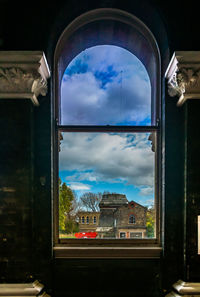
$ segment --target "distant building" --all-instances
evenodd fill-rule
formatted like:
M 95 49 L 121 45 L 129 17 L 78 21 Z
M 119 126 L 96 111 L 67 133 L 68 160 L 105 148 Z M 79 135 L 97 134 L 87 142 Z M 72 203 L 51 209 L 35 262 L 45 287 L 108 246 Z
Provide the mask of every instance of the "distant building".
M 133 201 L 129 202 L 126 197 L 126 195 L 118 194 L 104 194 L 99 205 L 100 209 L 99 225 L 96 230 L 99 234 L 99 238 L 144 238 L 146 235 L 146 218 L 147 208 Z
M 100 212 L 99 212 L 82 211 L 78 212 L 79 222 L 79 231 L 82 232 L 95 232 L 99 224 L 99 220 Z
M 129 202 L 126 197 L 126 195 L 118 194 L 104 194 L 99 205 L 100 212 L 82 211 L 78 213 L 79 221 L 79 232 L 89 232 L 96 231 L 98 234 L 98 238 L 144 238 L 146 235 L 146 218 L 147 208 L 139 204 L 134 201 Z

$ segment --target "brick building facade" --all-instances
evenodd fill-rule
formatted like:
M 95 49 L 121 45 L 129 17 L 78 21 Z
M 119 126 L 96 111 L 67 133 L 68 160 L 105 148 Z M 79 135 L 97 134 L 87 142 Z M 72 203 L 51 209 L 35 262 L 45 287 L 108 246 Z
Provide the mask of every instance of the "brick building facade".
M 108 237 L 121 238 L 144 238 L 146 234 L 146 216 L 147 208 L 133 201 L 129 202 L 125 195 L 119 194 L 107 194 L 103 195 L 102 199 L 99 205 L 100 209 L 99 228 L 98 226 L 97 230 L 99 237 L 104 238 Z
M 97 227 L 99 223 L 99 218 L 100 214 L 99 212 L 81 211 L 78 213 L 79 221 L 79 231 L 82 232 L 95 232 Z
M 146 216 L 147 208 L 139 204 L 134 201 L 129 202 L 125 195 L 119 194 L 104 194 L 99 204 L 100 212 L 78 212 L 79 220 L 79 228 L 80 232 L 87 232 L 96 231 L 98 234 L 98 238 L 144 238 L 146 235 Z

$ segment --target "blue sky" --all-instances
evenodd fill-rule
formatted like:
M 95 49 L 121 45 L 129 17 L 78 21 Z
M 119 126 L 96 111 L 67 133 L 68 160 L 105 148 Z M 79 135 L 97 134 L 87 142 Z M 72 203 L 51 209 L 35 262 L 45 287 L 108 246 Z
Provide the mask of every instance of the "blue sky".
M 151 90 L 150 81 L 146 69 L 137 57 L 125 49 L 115 46 L 102 45 L 87 49 L 75 57 L 67 67 L 62 79 L 61 88 L 61 123 L 68 125 L 108 125 L 146 125 L 150 124 L 151 118 Z
M 151 89 L 148 75 L 142 63 L 132 54 L 125 49 L 114 46 L 96 46 L 80 53 L 68 66 L 63 76 L 61 87 L 61 124 L 70 125 L 149 125 L 151 120 L 150 99 Z M 129 200 L 133 200 L 139 203 L 147 206 L 153 204 L 154 196 L 154 154 L 151 149 L 151 143 L 148 139 L 150 133 L 136 133 L 132 134 L 122 133 L 63 133 L 63 140 L 61 143 L 61 150 L 59 154 L 59 174 L 62 180 L 75 191 L 78 197 L 87 192 L 97 193 L 106 191 L 125 194 Z

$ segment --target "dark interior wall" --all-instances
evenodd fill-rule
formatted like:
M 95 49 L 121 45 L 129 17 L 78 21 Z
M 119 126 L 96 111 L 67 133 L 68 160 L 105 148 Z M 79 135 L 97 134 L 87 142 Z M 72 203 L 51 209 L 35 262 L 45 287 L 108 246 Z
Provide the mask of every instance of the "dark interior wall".
M 0 120 L 1 126 L 0 133 L 1 137 L 0 154 L 1 158 L 0 165 L 0 226 L 0 234 L 1 242 L 0 246 L 1 274 L 1 281 L 5 281 L 9 279 L 12 281 L 26 279 L 30 278 L 31 265 L 32 229 L 32 207 L 33 199 L 31 185 L 32 180 L 31 153 L 31 111 L 32 107 L 29 101 L 21 100 L 22 101 L 11 100 L 10 102 L 2 100 L 0 110 Z
M 68 296 L 101 296 L 118 296 L 162 296 L 159 270 L 160 272 L 160 262 L 150 259 L 140 260 L 142 259 L 132 260 L 125 260 L 121 259 L 117 260 L 111 259 L 100 259 L 96 260 L 94 259 L 86 260 L 88 259 L 80 260 L 64 260 L 60 259 L 55 261 L 56 269 L 55 280 L 54 285 L 55 283 L 54 291 L 56 292 L 56 296 L 64 296 L 68 293 Z M 70 279 L 70 286 L 66 285 Z
M 168 96 L 167 91 L 167 85 L 165 97 L 166 98 L 165 109 L 165 168 L 164 193 L 165 191 L 164 200 L 164 254 L 162 266 L 163 278 L 162 276 L 164 288 L 169 288 L 172 283 L 179 279 L 185 279 L 184 270 L 184 177 L 185 136 L 185 105 L 181 108 L 177 108 L 175 99 Z
M 161 260 L 113 260 L 83 260 L 63 259 L 53 260 L 52 253 L 52 213 L 51 190 L 51 122 L 50 89 L 47 96 L 39 98 L 40 107 L 34 107 L 28 100 L 0 100 L 0 264 L 0 282 L 27 282 L 36 279 L 44 283 L 48 292 L 56 296 L 101 295 L 133 296 L 161 296 L 165 290 L 170 290 L 173 283 L 179 279 L 200 281 L 198 270 L 199 258 L 196 254 L 196 216 L 199 210 L 199 144 L 199 125 L 198 121 L 199 101 L 185 103 L 183 107 L 177 108 L 175 98 L 169 98 L 166 90 L 165 111 L 165 180 L 163 181 L 165 197 L 163 205 L 164 213 L 164 253 Z M 31 8 L 29 2 L 25 3 L 18 1 L 12 3 L 12 10 L 10 1 L 0 0 L 0 50 L 43 50 L 47 56 L 50 69 L 53 70 L 53 52 L 58 38 L 67 24 L 80 14 L 90 9 L 101 7 L 117 7 L 139 15 L 154 32 L 159 40 L 164 32 L 157 22 L 159 15 L 165 24 L 169 42 L 170 58 L 174 50 L 200 50 L 200 40 L 198 36 L 197 12 L 192 5 L 185 4 L 181 1 L 148 1 L 144 3 L 140 1 L 84 1 L 35 1 Z M 163 56 L 167 55 L 168 46 L 167 42 L 162 44 Z M 45 181 L 45 185 L 41 185 L 41 178 Z M 187 217 L 187 225 L 183 224 Z
M 186 207 L 186 226 L 187 230 L 186 239 L 186 271 L 188 279 L 199 282 L 200 280 L 200 275 L 199 271 L 200 263 L 200 257 L 197 253 L 198 246 L 197 237 L 197 216 L 200 215 L 200 136 L 200 125 L 199 120 L 200 100 L 191 100 L 187 105 L 186 109 L 187 123 L 187 129 L 186 131 L 187 135 L 186 139 L 187 151 L 187 157 L 185 166 L 187 170 L 186 183 L 185 201 Z
M 17 100 L 0 100 L 0 123 L 1 127 L 0 132 L 1 141 L 0 150 L 0 251 L 0 282 L 27 282 L 36 279 L 41 279 L 46 283 L 50 285 L 52 272 L 51 271 L 51 257 L 52 253 L 51 236 L 51 224 L 52 220 L 51 211 L 51 153 L 50 104 L 47 96 L 43 102 L 41 99 L 39 108 L 35 108 L 32 104 L 30 100 L 23 99 Z M 41 177 L 45 184 L 41 183 Z

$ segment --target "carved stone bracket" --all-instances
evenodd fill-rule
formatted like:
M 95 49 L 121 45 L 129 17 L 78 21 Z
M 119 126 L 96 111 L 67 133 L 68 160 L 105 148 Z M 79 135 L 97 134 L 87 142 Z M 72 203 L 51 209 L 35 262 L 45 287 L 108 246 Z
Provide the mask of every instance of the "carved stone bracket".
M 50 76 L 50 72 L 45 56 L 43 52 L 33 51 L 0 51 L 0 99 L 13 99 L 17 98 L 22 99 L 24 98 L 31 99 L 34 105 L 39 105 L 37 97 L 40 95 L 45 96 L 47 92 L 47 80 Z
M 168 92 L 171 97 L 178 96 L 179 98 L 177 105 L 180 106 L 188 99 L 200 99 L 200 51 L 179 51 L 175 52 L 167 69 L 165 76 L 168 81 Z

